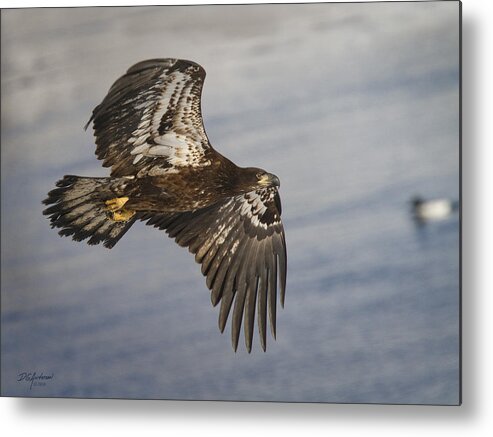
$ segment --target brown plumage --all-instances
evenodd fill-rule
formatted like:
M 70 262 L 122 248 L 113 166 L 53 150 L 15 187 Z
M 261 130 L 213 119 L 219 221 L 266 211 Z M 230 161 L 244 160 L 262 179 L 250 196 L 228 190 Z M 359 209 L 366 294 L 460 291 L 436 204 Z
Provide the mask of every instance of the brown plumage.
M 170 59 L 157 59 L 139 62 L 113 84 L 103 102 L 95 108 L 89 123 L 93 121 L 96 139 L 96 154 L 105 167 L 111 167 L 111 177 L 103 178 L 65 176 L 43 202 L 49 206 L 44 212 L 50 219 L 52 227 L 61 228 L 60 235 L 68 235 L 78 242 L 87 238 L 89 244 L 103 243 L 107 248 L 112 248 L 136 220 L 145 220 L 148 224 L 164 230 L 181 246 L 188 247 L 201 267 L 215 307 L 220 301 L 219 328 L 223 331 L 232 306 L 232 343 L 236 351 L 242 320 L 247 350 L 251 352 L 255 311 L 257 315 L 261 346 L 266 349 L 266 320 L 268 312 L 272 334 L 276 336 L 276 300 L 278 285 L 283 305 L 286 279 L 286 248 L 278 189 L 280 179 L 259 168 L 240 168 L 213 149 L 208 140 L 203 125 L 200 106 L 201 92 L 206 72 L 199 65 L 189 61 Z

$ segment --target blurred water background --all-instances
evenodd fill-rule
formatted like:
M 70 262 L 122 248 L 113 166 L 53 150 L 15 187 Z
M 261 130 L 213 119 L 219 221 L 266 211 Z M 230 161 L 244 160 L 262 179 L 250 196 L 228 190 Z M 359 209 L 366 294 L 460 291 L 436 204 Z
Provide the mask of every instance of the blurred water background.
M 2 78 L 1 183 L 2 395 L 337 402 L 457 404 L 459 396 L 459 217 L 418 226 L 410 218 L 408 200 L 414 196 L 459 198 L 459 7 L 457 2 L 401 3 L 3 10 L 1 16 L 1 68 Z M 231 349 L 229 325 L 222 336 L 217 329 L 218 308 L 212 308 L 203 277 L 190 254 L 159 231 L 139 223 L 111 251 L 59 237 L 42 214 L 41 200 L 63 174 L 108 175 L 95 158 L 92 132 L 81 129 L 114 80 L 136 61 L 156 57 L 178 57 L 199 62 L 208 72 L 202 99 L 205 126 L 213 146 L 241 166 L 259 166 L 279 175 L 289 256 L 286 307 L 278 312 L 278 341 L 268 340 L 267 354 L 261 351 L 257 336 L 250 356 L 241 343 L 237 354 Z M 33 386 L 17 378 L 22 371 L 55 376 L 43 386 Z

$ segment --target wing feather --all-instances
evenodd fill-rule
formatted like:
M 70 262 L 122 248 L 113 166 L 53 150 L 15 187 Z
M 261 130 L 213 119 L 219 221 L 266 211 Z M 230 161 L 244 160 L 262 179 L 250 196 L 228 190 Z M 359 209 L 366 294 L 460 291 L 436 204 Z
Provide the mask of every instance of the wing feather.
M 248 266 L 249 272 L 247 273 L 248 277 L 246 281 L 247 287 L 247 291 L 244 312 L 244 330 L 245 342 L 248 352 L 250 352 L 252 347 L 252 340 L 254 328 L 255 311 L 255 307 L 257 295 L 258 277 L 256 265 L 257 255 L 258 250 L 263 248 L 263 243 L 254 244 L 250 253 L 250 260 Z
M 230 253 L 231 247 L 236 237 L 241 230 L 241 223 L 237 222 L 234 225 L 228 233 L 228 234 L 224 236 L 224 243 L 220 245 L 216 254 L 214 258 L 211 266 L 207 276 L 207 285 L 211 290 L 213 295 L 218 293 L 218 289 L 216 288 L 220 285 L 219 281 L 216 285 L 216 280 L 219 270 L 224 260 L 228 261 L 228 254 Z M 224 265 L 223 270 L 227 271 L 227 267 Z M 218 298 L 213 298 L 213 305 L 216 300 Z M 214 288 L 214 283 L 216 286 Z
M 240 333 L 241 325 L 242 321 L 246 295 L 248 284 L 244 279 L 246 279 L 240 273 L 240 277 L 238 281 L 232 317 L 232 342 L 235 352 L 237 349 Z M 251 243 L 250 241 L 247 243 Z
M 267 301 L 267 279 L 268 269 L 263 268 L 260 272 L 258 287 L 257 307 L 258 313 L 257 315 L 258 319 L 258 324 L 261 346 L 264 351 L 266 350 L 266 335 Z M 267 244 L 264 245 L 264 251 L 267 247 Z
M 276 301 L 277 279 L 277 265 L 276 258 L 273 259 L 269 258 L 268 273 L 269 271 L 268 298 L 268 311 L 272 336 L 276 339 Z
M 278 284 L 280 285 L 280 296 L 282 305 L 284 301 L 286 278 L 286 246 L 283 227 L 280 216 L 280 201 L 277 189 L 273 187 L 255 191 L 227 199 L 209 207 L 191 212 L 155 215 L 148 215 L 144 217 L 148 224 L 163 229 L 182 246 L 187 246 L 201 265 L 201 270 L 206 279 L 206 283 L 211 292 L 211 301 L 214 306 L 220 302 L 219 317 L 219 329 L 223 332 L 231 312 L 231 332 L 233 348 L 237 349 L 242 323 L 247 351 L 251 352 L 254 329 L 255 317 L 257 317 L 261 348 L 266 350 L 267 313 L 270 323 L 272 335 L 276 337 L 276 307 Z
M 205 74 L 204 68 L 194 62 L 176 59 L 153 59 L 140 62 L 129 68 L 127 72 L 113 84 L 101 104 L 96 107 L 86 127 L 93 122 L 96 139 L 96 155 L 103 160 L 103 166 L 112 168 L 111 175 L 116 176 L 136 175 L 140 172 L 161 171 L 179 166 L 193 166 L 208 165 L 210 162 L 205 155 L 213 151 L 204 129 L 201 111 L 201 95 Z

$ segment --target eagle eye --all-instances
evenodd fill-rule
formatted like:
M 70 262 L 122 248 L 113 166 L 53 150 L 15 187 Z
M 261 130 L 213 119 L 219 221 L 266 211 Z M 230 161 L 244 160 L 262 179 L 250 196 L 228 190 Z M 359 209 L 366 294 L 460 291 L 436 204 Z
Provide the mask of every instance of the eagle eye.
M 255 174 L 257 175 L 256 176 L 259 181 L 265 174 L 265 172 L 259 172 Z

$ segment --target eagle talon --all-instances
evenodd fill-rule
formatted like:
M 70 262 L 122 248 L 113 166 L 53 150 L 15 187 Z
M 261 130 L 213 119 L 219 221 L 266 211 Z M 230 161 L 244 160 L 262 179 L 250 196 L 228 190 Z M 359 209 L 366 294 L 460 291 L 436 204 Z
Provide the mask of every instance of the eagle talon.
M 112 212 L 110 216 L 111 220 L 118 222 L 127 221 L 134 216 L 135 212 L 136 211 L 125 209 L 121 209 L 121 210 L 113 212 Z
M 105 201 L 107 207 L 108 213 L 109 218 L 114 221 L 118 222 L 127 221 L 135 215 L 135 211 L 123 208 L 129 199 L 128 197 L 119 197 L 121 198 L 116 198 Z
M 115 212 L 121 210 L 126 203 L 129 199 L 128 197 L 118 197 L 120 198 L 116 198 L 105 201 L 106 206 L 107 204 L 107 209 L 111 212 Z

